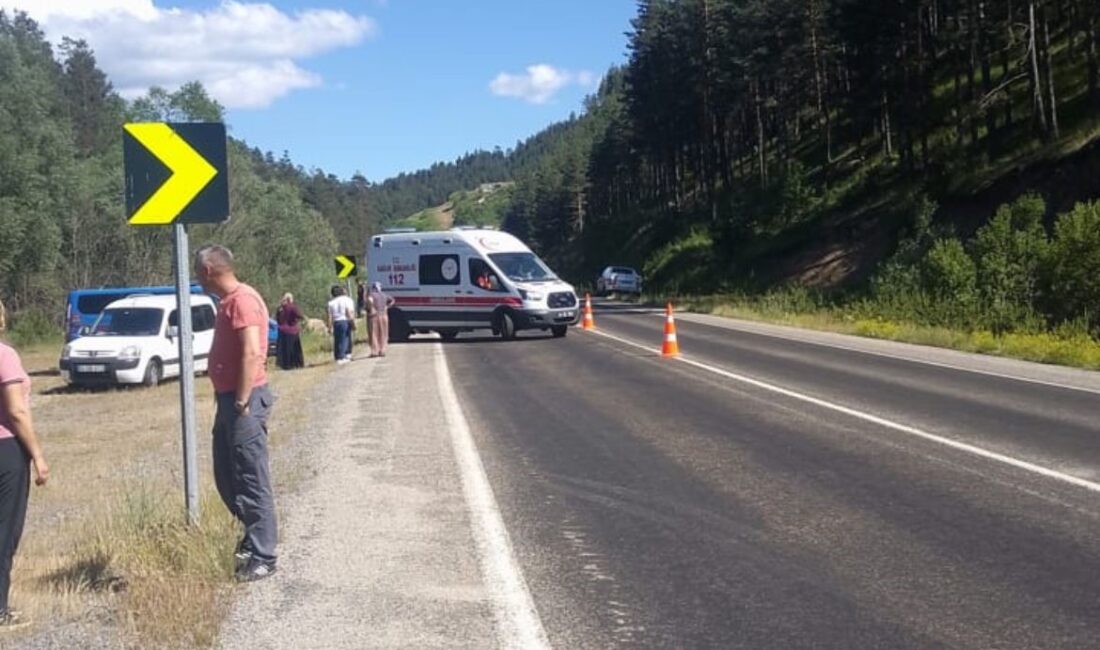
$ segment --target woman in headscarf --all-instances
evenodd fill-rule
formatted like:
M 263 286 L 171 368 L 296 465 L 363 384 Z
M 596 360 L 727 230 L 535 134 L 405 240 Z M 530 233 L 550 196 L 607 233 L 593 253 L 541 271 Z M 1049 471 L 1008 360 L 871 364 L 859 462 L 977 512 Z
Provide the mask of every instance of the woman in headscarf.
M 381 282 L 372 282 L 367 302 L 370 321 L 370 341 L 371 357 L 385 356 L 389 333 L 388 309 L 395 303 L 394 299 L 383 292 Z
M 285 370 L 300 368 L 304 366 L 304 357 L 300 337 L 300 329 L 304 316 L 300 308 L 296 305 L 292 294 L 288 292 L 283 295 L 276 313 L 276 320 L 278 324 L 278 335 L 276 347 L 276 353 L 278 366 Z
M 18 353 L 0 340 L 0 630 L 17 628 L 27 624 L 8 605 L 13 560 L 23 531 L 29 493 L 30 469 L 33 465 L 36 485 L 45 485 L 49 477 L 49 470 L 35 432 L 30 409 L 31 384 Z

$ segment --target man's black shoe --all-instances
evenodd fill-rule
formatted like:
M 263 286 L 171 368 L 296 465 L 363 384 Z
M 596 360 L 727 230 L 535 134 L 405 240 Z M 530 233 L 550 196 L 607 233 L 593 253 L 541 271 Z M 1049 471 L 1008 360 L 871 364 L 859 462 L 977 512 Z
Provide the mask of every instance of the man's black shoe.
M 252 557 L 244 567 L 237 571 L 235 579 L 239 582 L 252 582 L 264 579 L 274 574 L 277 570 L 276 565 L 274 561 L 265 561 Z

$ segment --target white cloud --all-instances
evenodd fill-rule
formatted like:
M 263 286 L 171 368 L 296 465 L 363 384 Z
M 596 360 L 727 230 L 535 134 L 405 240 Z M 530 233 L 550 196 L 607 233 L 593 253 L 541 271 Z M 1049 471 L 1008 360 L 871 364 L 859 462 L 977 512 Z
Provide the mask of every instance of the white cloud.
M 357 45 L 377 31 L 373 19 L 336 10 L 308 9 L 290 15 L 266 3 L 229 0 L 205 11 L 155 5 L 153 0 L 0 0 L 0 8 L 24 10 L 42 25 L 50 39 L 58 42 L 64 36 L 84 39 L 93 47 L 100 65 L 123 95 L 134 98 L 155 84 L 171 89 L 194 79 L 203 83 L 215 98 L 230 108 L 261 108 L 292 91 L 322 85 L 322 77 L 299 66 L 298 61 L 339 48 Z
M 570 85 L 578 85 L 584 87 L 591 87 L 596 79 L 595 75 L 588 71 L 571 72 L 546 64 L 538 64 L 527 67 L 524 74 L 500 73 L 488 84 L 492 93 L 499 96 L 518 98 L 533 104 L 544 104 L 551 100 L 560 90 Z

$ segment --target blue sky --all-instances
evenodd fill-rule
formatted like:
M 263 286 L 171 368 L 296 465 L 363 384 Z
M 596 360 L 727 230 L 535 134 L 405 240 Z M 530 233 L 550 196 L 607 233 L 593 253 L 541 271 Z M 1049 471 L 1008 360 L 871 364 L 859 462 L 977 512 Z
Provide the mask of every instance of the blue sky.
M 394 0 L 369 12 L 378 22 L 378 34 L 360 46 L 331 53 L 309 64 L 327 80 L 323 88 L 293 93 L 265 111 L 233 111 L 229 118 L 234 134 L 267 149 L 289 150 L 292 158 L 307 166 L 319 166 L 345 177 L 359 169 L 373 181 L 453 158 L 478 148 L 507 147 L 577 110 L 591 87 L 570 84 L 543 105 L 492 94 L 488 85 L 501 72 L 520 74 L 530 65 L 545 64 L 569 71 L 589 71 L 601 76 L 608 67 L 624 60 L 626 29 L 635 9 L 632 0 L 482 0 L 458 3 L 449 0 Z
M 106 72 L 125 97 L 137 96 L 153 84 L 172 88 L 189 79 L 200 79 L 229 108 L 227 120 L 233 135 L 279 156 L 285 149 L 296 163 L 347 177 L 358 171 L 374 182 L 478 149 L 505 148 L 576 111 L 608 67 L 626 60 L 626 31 L 635 12 L 634 0 L 293 0 L 262 2 L 241 0 L 0 0 L 0 8 L 22 8 L 39 21 L 52 41 L 67 35 L 88 39 Z

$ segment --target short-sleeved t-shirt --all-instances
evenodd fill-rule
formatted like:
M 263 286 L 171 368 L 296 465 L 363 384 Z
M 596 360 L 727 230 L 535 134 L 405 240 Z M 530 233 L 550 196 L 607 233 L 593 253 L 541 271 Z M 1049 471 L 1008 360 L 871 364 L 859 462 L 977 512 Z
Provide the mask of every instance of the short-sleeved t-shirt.
M 331 299 L 328 303 L 328 308 L 329 314 L 334 322 L 348 320 L 347 313 L 355 314 L 355 305 L 351 298 L 345 295 L 341 295 Z
M 0 343 L 0 386 L 6 387 L 11 384 L 17 383 L 21 384 L 25 399 L 29 401 L 31 392 L 31 382 L 16 351 L 8 345 Z M 8 413 L 2 401 L 0 401 L 0 439 L 14 438 L 14 426 Z
M 268 310 L 262 298 L 252 287 L 242 283 L 221 300 L 215 322 L 214 338 L 208 362 L 209 375 L 216 392 L 221 393 L 236 391 L 241 370 L 240 365 L 242 350 L 239 331 L 250 326 L 258 327 L 262 346 L 266 344 L 269 318 Z M 267 384 L 266 367 L 261 363 L 252 382 L 253 387 Z

